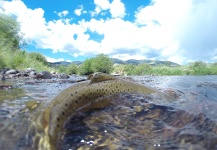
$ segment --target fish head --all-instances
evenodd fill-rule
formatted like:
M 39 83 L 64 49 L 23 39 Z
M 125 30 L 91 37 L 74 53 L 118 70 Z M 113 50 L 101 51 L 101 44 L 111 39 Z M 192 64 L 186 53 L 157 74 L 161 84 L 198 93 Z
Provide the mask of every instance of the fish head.
M 116 80 L 117 78 L 112 75 L 107 74 L 99 72 L 97 72 L 93 74 L 88 77 L 89 80 L 91 80 L 89 84 L 97 83 L 100 82 L 110 80 Z

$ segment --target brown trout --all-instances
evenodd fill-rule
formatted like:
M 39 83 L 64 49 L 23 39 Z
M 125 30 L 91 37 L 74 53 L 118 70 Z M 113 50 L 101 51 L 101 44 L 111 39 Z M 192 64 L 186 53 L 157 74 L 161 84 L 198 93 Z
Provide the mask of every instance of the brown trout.
M 33 126 L 35 126 L 37 133 L 34 139 L 37 149 L 46 150 L 46 149 L 51 150 L 55 150 L 57 146 L 58 140 L 64 131 L 64 126 L 70 117 L 77 112 L 81 112 L 96 108 L 102 108 L 110 104 L 111 100 L 109 97 L 110 95 L 122 93 L 138 93 L 145 94 L 158 93 L 166 98 L 168 96 L 160 92 L 144 85 L 134 82 L 122 79 L 117 78 L 113 76 L 102 73 L 96 73 L 89 78 L 92 80 L 85 81 L 72 86 L 64 90 L 57 95 L 47 106 L 42 113 L 38 115 L 37 119 L 33 121 Z

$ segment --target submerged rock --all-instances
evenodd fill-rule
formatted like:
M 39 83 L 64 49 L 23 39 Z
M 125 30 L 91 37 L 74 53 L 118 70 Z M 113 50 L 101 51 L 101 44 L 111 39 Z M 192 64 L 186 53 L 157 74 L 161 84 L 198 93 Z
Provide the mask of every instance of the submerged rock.
M 11 85 L 8 85 L 0 84 L 0 89 L 10 89 L 14 86 Z

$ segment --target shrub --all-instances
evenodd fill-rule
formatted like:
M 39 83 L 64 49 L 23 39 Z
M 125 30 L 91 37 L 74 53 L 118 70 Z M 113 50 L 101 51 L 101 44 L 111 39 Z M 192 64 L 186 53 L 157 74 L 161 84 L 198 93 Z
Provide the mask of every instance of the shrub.
M 67 67 L 65 66 L 61 66 L 58 68 L 58 72 L 61 73 L 66 73 L 67 71 Z
M 93 59 L 92 63 L 91 64 L 91 70 L 93 70 L 93 72 L 100 72 L 107 73 L 111 73 L 111 72 L 113 69 L 113 64 L 112 60 L 106 55 L 104 54 L 100 54 L 98 55 L 94 58 Z
M 151 69 L 152 69 L 150 65 L 148 64 L 147 64 L 143 63 L 145 64 L 140 64 L 134 68 L 133 73 L 137 75 L 144 75 L 147 74 L 145 75 L 151 74 Z
M 75 64 L 74 63 L 70 64 L 67 68 L 67 72 L 66 73 L 70 75 L 73 74 L 77 74 L 78 72 L 78 66 Z
M 194 73 L 192 74 L 197 75 L 202 75 L 209 74 L 209 69 L 207 67 L 206 63 L 205 63 L 201 61 L 195 61 L 197 62 L 193 62 L 190 66 L 190 67 L 193 71 Z
M 135 65 L 131 64 L 126 64 L 128 65 L 124 65 L 124 72 L 128 75 L 135 75 L 134 70 L 136 67 Z
M 93 60 L 93 58 L 89 58 L 91 59 L 86 59 L 83 63 L 79 68 L 79 73 L 82 75 L 88 75 L 94 72 L 91 67 L 92 62 Z
M 6 67 L 6 65 L 4 61 L 4 57 L 0 55 L 0 69 L 1 69 Z
M 48 65 L 47 59 L 40 53 L 34 52 L 30 52 L 29 54 L 28 52 L 28 57 L 32 58 L 32 59 L 40 62 L 44 64 L 44 65 Z
M 111 59 L 106 55 L 102 54 L 100 54 L 95 57 L 85 60 L 83 64 L 79 67 L 79 73 L 82 75 L 88 75 L 95 72 L 112 73 L 111 72 L 113 69 L 113 63 Z
M 7 15 L 1 14 L 0 15 L 0 33 L 1 41 L 1 45 L 9 45 L 13 47 L 11 48 L 19 49 L 20 47 L 21 37 L 19 33 L 20 31 L 20 27 L 17 21 L 12 17 Z
M 19 69 L 17 68 L 22 68 L 22 65 L 23 67 L 25 62 L 26 56 L 25 52 L 24 54 L 23 51 L 19 50 L 17 51 L 13 54 L 13 57 L 10 57 L 13 59 L 9 60 L 9 67 Z

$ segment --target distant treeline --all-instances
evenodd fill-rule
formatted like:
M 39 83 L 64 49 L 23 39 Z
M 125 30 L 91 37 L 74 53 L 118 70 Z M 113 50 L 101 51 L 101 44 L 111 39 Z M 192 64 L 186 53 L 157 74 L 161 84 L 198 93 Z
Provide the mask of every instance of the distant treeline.
M 210 64 L 200 61 L 195 61 L 197 62 L 193 62 L 186 65 L 180 66 L 176 66 L 172 67 L 167 65 L 162 65 L 152 66 L 148 64 L 144 64 L 134 65 L 130 64 L 124 65 L 116 65 L 114 68 L 114 72 L 124 75 L 166 75 L 172 76 L 179 75 L 217 75 L 217 63 L 214 63 Z
M 122 75 L 217 75 L 217 63 L 210 64 L 200 61 L 194 62 L 187 65 L 181 66 L 172 64 L 172 67 L 170 62 L 163 64 L 152 66 L 146 63 L 136 64 L 138 65 L 132 64 L 114 64 L 112 59 L 106 55 L 102 54 L 97 55 L 96 57 L 90 58 L 84 61 L 81 65 L 77 65 L 73 63 L 69 65 L 65 66 L 61 65 L 58 65 L 54 67 L 50 66 L 46 59 L 42 54 L 34 52 L 28 53 L 24 50 L 26 45 L 25 39 L 23 41 L 23 36 L 20 32 L 20 25 L 13 17 L 4 15 L 5 14 L 0 14 L 0 68 L 12 68 L 20 70 L 23 70 L 27 68 L 33 68 L 39 71 L 52 71 L 50 70 L 56 71 L 60 73 L 74 74 L 87 75 L 96 72 L 112 73 L 116 73 Z

